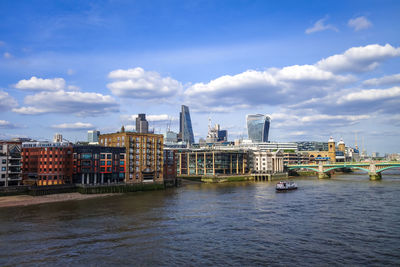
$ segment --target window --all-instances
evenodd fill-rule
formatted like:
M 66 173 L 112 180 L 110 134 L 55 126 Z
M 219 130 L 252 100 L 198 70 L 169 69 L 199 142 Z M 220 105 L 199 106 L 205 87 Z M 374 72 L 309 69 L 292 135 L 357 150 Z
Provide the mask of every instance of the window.
M 84 159 L 92 159 L 92 154 L 90 153 L 85 153 L 83 154 L 82 154 L 81 158 Z
M 103 152 L 100 156 L 101 159 L 105 159 L 106 157 L 106 156 Z
M 120 161 L 120 165 L 124 165 L 124 161 Z
M 101 162 L 100 160 L 100 165 L 104 165 L 103 166 L 105 165 L 105 161 L 103 159 Z
M 124 159 L 124 154 L 121 154 L 120 157 L 120 159 Z
M 111 167 L 107 167 L 107 172 L 111 172 Z
M 3 159 L 2 162 L 2 164 L 5 164 L 6 163 L 6 159 Z
M 111 159 L 112 157 L 111 158 L 112 155 L 111 154 L 107 154 L 107 159 Z
M 101 167 L 100 170 L 101 172 L 105 172 L 105 167 Z
M 2 171 L 6 171 L 6 167 L 2 167 Z

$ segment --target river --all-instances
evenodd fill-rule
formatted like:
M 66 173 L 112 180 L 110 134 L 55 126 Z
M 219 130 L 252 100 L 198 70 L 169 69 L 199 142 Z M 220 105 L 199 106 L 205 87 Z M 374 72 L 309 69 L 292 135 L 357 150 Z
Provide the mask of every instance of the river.
M 173 266 L 177 265 L 192 266 L 237 266 L 286 265 L 293 266 L 370 265 L 381 266 L 385 265 L 400 266 L 400 172 L 383 172 L 383 181 L 370 181 L 365 173 L 337 175 L 331 179 L 321 180 L 311 177 L 296 179 L 300 189 L 286 193 L 276 193 L 274 189 L 275 182 L 251 182 L 216 184 L 192 184 L 163 191 L 134 193 L 79 201 L 73 201 L 0 209 L 0 266 L 40 265 L 47 266 L 90 265 L 103 266 L 116 265 Z

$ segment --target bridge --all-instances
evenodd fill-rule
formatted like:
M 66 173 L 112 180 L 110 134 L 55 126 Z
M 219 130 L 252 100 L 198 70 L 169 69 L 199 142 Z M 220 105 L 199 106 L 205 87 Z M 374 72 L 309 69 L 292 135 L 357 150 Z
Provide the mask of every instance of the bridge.
M 331 171 L 336 169 L 347 168 L 363 170 L 369 174 L 370 180 L 380 180 L 382 177 L 381 173 L 386 170 L 394 168 L 400 168 L 400 162 L 354 162 L 332 163 L 326 163 L 320 162 L 317 164 L 307 164 L 291 165 L 287 165 L 288 169 L 291 170 L 302 169 L 306 169 L 314 171 L 318 174 L 318 178 L 322 179 L 325 178 L 330 178 L 331 174 Z

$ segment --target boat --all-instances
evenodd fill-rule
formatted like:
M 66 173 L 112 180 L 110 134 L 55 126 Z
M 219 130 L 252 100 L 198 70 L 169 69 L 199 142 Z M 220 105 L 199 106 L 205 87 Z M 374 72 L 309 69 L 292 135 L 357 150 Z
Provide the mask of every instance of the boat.
M 286 191 L 295 190 L 298 188 L 296 183 L 295 183 L 291 181 L 288 182 L 284 181 L 280 181 L 276 186 L 276 191 L 278 192 L 282 192 Z

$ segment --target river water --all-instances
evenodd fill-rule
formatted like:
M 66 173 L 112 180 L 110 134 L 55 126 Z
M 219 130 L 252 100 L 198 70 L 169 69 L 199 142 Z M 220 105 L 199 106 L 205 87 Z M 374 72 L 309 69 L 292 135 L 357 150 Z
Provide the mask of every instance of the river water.
M 95 199 L 0 209 L 0 265 L 44 265 L 48 266 L 95 265 L 185 266 L 268 265 L 312 266 L 351 265 L 366 266 L 400 265 L 400 172 L 386 171 L 383 175 L 383 181 L 370 182 L 366 174 L 337 175 L 328 180 L 319 180 L 314 177 L 296 179 L 300 189 L 285 193 L 276 193 L 274 189 L 275 182 L 257 182 L 214 184 L 192 184 L 177 188 L 154 192 L 142 192 Z

